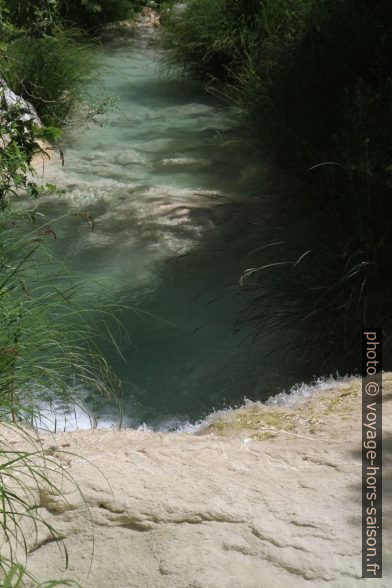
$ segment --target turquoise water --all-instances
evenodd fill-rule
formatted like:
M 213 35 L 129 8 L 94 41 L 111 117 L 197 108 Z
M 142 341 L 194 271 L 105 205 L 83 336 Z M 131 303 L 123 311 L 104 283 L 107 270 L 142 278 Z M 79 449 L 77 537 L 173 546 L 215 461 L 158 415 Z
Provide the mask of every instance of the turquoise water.
M 262 337 L 252 344 L 246 329 L 234 334 L 235 320 L 244 303 L 239 280 L 241 273 L 254 263 L 249 252 L 261 245 L 260 224 L 254 229 L 249 202 L 268 188 L 263 182 L 263 161 L 252 141 L 239 126 L 233 109 L 209 96 L 199 87 L 160 71 L 158 32 L 140 31 L 135 37 L 108 42 L 102 52 L 102 78 L 95 88 L 96 94 L 116 96 L 116 107 L 87 128 L 70 131 L 63 145 L 65 168 L 54 162 L 46 168 L 46 181 L 53 181 L 66 191 L 62 197 L 47 197 L 40 207 L 48 213 L 57 216 L 71 212 L 88 213 L 94 220 L 93 232 L 78 216 L 69 216 L 57 229 L 56 256 L 72 270 L 82 276 L 93 298 L 97 288 L 109 303 L 121 303 L 149 314 L 142 318 L 130 310 L 118 313 L 130 336 L 119 341 L 125 361 L 107 347 L 107 358 L 122 383 L 125 423 L 134 427 L 144 423 L 155 428 L 170 429 L 202 418 L 213 410 L 240 404 L 246 398 L 262 400 L 301 379 L 300 368 L 281 355 L 270 353 L 281 342 Z M 112 407 L 106 405 L 99 416 L 107 421 L 115 418 Z M 269 198 L 265 198 L 265 223 L 268 219 Z

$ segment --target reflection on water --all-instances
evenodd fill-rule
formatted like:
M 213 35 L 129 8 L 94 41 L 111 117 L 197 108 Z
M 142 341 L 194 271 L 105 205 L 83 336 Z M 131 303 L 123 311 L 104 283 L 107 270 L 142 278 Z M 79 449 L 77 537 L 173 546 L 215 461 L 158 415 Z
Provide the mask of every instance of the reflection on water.
M 268 355 L 275 342 L 264 338 L 251 347 L 245 337 L 232 334 L 234 318 L 242 303 L 238 278 L 251 262 L 248 252 L 260 243 L 260 226 L 254 234 L 245 202 L 262 190 L 261 159 L 251 142 L 235 128 L 235 115 L 230 109 L 208 96 L 198 87 L 159 73 L 155 32 L 104 46 L 103 78 L 98 91 L 118 97 L 117 107 L 106 116 L 103 126 L 93 125 L 86 131 L 75 131 L 68 136 L 64 144 L 65 168 L 54 163 L 47 166 L 46 181 L 54 181 L 67 192 L 61 198 L 49 197 L 39 205 L 44 211 L 56 216 L 75 211 L 86 213 L 94 219 L 93 231 L 77 216 L 70 216 L 57 228 L 56 254 L 68 267 L 95 282 L 88 285 L 92 294 L 98 286 L 110 301 L 118 301 L 151 313 L 151 318 L 141 318 L 129 310 L 120 316 L 130 334 L 129 340 L 121 342 L 126 362 L 109 352 L 109 360 L 122 381 L 125 417 L 128 424 L 176 427 L 180 422 L 197 420 L 212 410 L 242 402 L 244 397 L 261 400 L 297 380 L 299 376 L 282 357 Z

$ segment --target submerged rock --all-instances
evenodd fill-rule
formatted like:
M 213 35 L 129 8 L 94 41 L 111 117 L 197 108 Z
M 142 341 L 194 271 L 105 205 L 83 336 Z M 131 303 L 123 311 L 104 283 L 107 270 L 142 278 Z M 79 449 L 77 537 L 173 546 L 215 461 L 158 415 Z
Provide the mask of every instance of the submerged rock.
M 136 16 L 134 19 L 130 19 L 107 24 L 104 28 L 103 31 L 104 36 L 114 37 L 116 35 L 127 35 L 128 33 L 132 33 L 138 29 L 157 28 L 160 26 L 160 12 L 154 8 L 148 7 L 144 7 Z
M 159 11 L 153 8 L 149 7 L 144 7 L 141 12 L 138 16 L 137 21 L 138 25 L 141 26 L 153 28 L 156 28 L 160 26 L 160 15 Z
M 361 397 L 359 380 L 353 379 L 335 384 L 295 403 L 294 407 L 252 404 L 237 410 L 218 413 L 200 435 L 138 432 L 133 430 L 90 430 L 42 437 L 44 446 L 64 469 L 57 479 L 61 493 L 46 485 L 37 498 L 40 513 L 56 530 L 69 550 L 69 568 L 64 572 L 64 560 L 50 532 L 43 527 L 29 538 L 29 570 L 41 581 L 56 577 L 74 578 L 85 588 L 117 587 L 124 588 L 300 588 L 304 586 L 346 588 L 363 586 L 367 580 L 361 580 Z M 390 502 L 391 458 L 385 451 L 384 470 L 384 579 L 376 581 L 380 588 L 390 587 L 392 577 L 390 544 L 392 539 Z M 390 443 L 392 429 L 392 377 L 384 377 L 384 437 Z

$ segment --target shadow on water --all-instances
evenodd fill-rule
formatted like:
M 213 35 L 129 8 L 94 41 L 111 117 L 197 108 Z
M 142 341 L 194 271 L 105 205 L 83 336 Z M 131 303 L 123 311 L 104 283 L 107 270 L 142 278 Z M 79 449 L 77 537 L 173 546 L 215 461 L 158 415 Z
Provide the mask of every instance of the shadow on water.
M 253 197 L 261 191 L 263 163 L 253 143 L 233 121 L 234 113 L 197 89 L 178 80 L 168 80 L 159 75 L 155 44 L 135 40 L 131 43 L 106 47 L 102 80 L 107 90 L 119 97 L 119 103 L 103 127 L 92 126 L 84 133 L 72 133 L 65 141 L 65 168 L 48 167 L 46 180 L 55 182 L 66 191 L 62 199 L 47 197 L 38 206 L 50 217 L 73 213 L 58 224 L 55 255 L 74 272 L 85 278 L 92 295 L 142 311 L 142 317 L 132 310 L 119 312 L 119 317 L 130 335 L 119 342 L 125 362 L 107 348 L 107 358 L 121 381 L 126 424 L 174 427 L 180 422 L 198 420 L 213 410 L 241 403 L 245 397 L 259 401 L 309 376 L 300 357 L 289 358 L 284 351 L 270 354 L 283 343 L 269 336 L 252 343 L 249 329 L 235 334 L 235 319 L 243 304 L 239 279 L 242 272 L 257 262 L 250 252 L 261 245 L 264 222 L 267 229 L 273 202 L 273 194 L 258 202 L 258 224 L 253 223 Z M 85 220 L 87 214 L 94 219 L 94 230 L 87 226 Z
M 119 316 L 130 335 L 130 340 L 122 342 L 121 348 L 126 361 L 112 357 L 112 364 L 122 383 L 124 410 L 132 424 L 147 423 L 154 426 L 175 426 L 179 422 L 197 420 L 214 410 L 241 404 L 245 398 L 253 400 L 265 400 L 272 394 L 290 386 L 312 373 L 306 371 L 304 358 L 287 356 L 285 350 L 275 351 L 285 343 L 271 336 L 264 336 L 253 342 L 249 328 L 236 333 L 234 327 L 237 314 L 243 307 L 243 297 L 239 281 L 240 274 L 252 260 L 249 256 L 249 245 L 252 240 L 248 223 L 248 208 L 240 204 L 220 208 L 214 225 L 193 250 L 169 258 L 155 268 L 156 285 L 130 291 L 125 287 L 119 289 L 117 295 L 122 304 L 135 307 L 149 315 L 143 319 L 130 311 Z

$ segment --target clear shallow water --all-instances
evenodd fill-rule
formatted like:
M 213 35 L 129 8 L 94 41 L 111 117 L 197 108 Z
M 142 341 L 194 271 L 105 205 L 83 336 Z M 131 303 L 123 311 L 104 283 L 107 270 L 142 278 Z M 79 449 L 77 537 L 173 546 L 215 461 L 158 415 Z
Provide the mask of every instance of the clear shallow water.
M 246 201 L 263 191 L 261 158 L 251 141 L 236 127 L 235 114 L 228 107 L 208 96 L 198 87 L 160 73 L 156 32 L 139 32 L 138 37 L 105 44 L 102 60 L 102 80 L 96 92 L 117 97 L 117 107 L 102 118 L 102 124 L 69 133 L 64 144 L 65 165 L 62 169 L 56 164 L 47 165 L 46 181 L 52 181 L 65 190 L 63 197 L 46 197 L 39 207 L 53 217 L 72 212 L 86 213 L 94 219 L 93 232 L 79 216 L 69 216 L 58 225 L 55 253 L 59 261 L 83 277 L 92 297 L 99 291 L 109 303 L 118 302 L 152 314 L 142 318 L 130 310 L 118 313 L 130 336 L 120 343 L 125 362 L 108 348 L 106 357 L 121 380 L 125 424 L 138 427 L 144 423 L 153 428 L 174 429 L 188 422 L 194 423 L 214 410 L 241 404 L 244 398 L 262 400 L 303 378 L 299 361 L 294 365 L 281 355 L 269 353 L 281 342 L 263 338 L 251 345 L 245 330 L 239 335 L 233 333 L 234 318 L 244 303 L 238 281 L 242 271 L 253 264 L 248 252 L 260 245 L 260 227 L 253 230 Z M 114 418 L 114 410 L 107 405 L 98 416 L 107 423 Z

